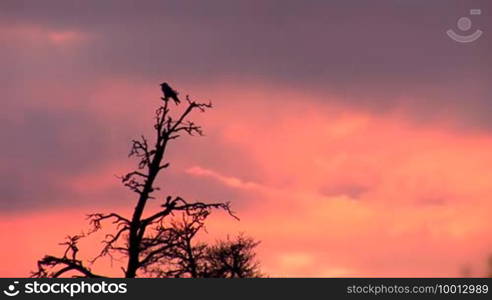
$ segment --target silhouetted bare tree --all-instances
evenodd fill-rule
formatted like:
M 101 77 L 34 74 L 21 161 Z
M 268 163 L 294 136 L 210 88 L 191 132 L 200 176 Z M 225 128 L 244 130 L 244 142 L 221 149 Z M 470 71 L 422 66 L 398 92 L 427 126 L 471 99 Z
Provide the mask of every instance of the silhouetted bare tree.
M 205 221 L 213 209 L 223 210 L 235 218 L 228 202 L 211 203 L 199 202 L 189 202 L 178 196 L 167 196 L 160 209 L 150 213 L 146 211 L 148 201 L 155 198 L 155 192 L 160 189 L 154 185 L 159 174 L 171 164 L 164 159 L 169 143 L 183 135 L 203 135 L 202 128 L 188 118 L 193 111 L 203 112 L 212 107 L 211 103 L 199 103 L 186 96 L 186 107 L 176 117 L 172 115 L 168 96 L 164 95 L 162 105 L 156 110 L 154 127 L 156 135 L 152 144 L 143 136 L 137 140 L 133 140 L 130 155 L 138 159 L 138 168 L 120 178 L 122 183 L 137 195 L 137 201 L 132 217 L 126 217 L 116 213 L 96 213 L 88 215 L 91 228 L 88 233 L 66 237 L 67 241 L 61 244 L 67 247 L 62 257 L 48 255 L 38 261 L 38 270 L 33 273 L 33 277 L 58 277 L 62 276 L 83 277 L 105 277 L 100 274 L 94 273 L 90 267 L 77 257 L 79 251 L 78 243 L 81 238 L 101 230 L 104 223 L 111 222 L 115 227 L 115 231 L 106 235 L 103 241 L 103 247 L 98 256 L 87 263 L 91 265 L 101 257 L 108 257 L 112 259 L 116 256 L 125 260 L 126 267 L 122 267 L 124 277 L 132 278 L 138 276 L 159 277 L 256 277 L 261 275 L 253 251 L 259 242 L 241 235 L 234 239 L 217 242 L 216 246 L 200 242 L 195 242 L 197 234 L 204 228 Z
M 242 278 L 261 277 L 258 264 L 255 260 L 254 248 L 259 244 L 252 239 L 241 235 L 232 240 L 220 241 L 211 246 L 204 243 L 199 243 L 194 245 L 192 241 L 194 233 L 197 228 L 187 228 L 181 232 L 183 241 L 179 246 L 174 248 L 169 257 L 165 265 L 158 265 L 149 271 L 153 277 L 180 277 L 203 278 Z M 188 226 L 183 224 L 177 226 Z

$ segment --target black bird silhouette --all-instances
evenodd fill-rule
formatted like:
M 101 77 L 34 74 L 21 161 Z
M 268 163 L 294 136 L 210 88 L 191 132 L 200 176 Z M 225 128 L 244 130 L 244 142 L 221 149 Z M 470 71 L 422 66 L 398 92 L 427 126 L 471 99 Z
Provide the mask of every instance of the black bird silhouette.
M 165 98 L 162 98 L 167 101 L 169 98 L 173 99 L 176 104 L 178 104 L 181 102 L 178 97 L 178 93 L 173 89 L 165 82 L 164 82 L 160 85 Z

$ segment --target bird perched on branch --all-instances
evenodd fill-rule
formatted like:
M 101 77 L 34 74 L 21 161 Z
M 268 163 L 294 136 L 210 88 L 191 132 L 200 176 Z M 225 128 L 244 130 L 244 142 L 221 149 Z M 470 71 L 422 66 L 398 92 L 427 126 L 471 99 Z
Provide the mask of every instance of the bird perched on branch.
M 178 93 L 165 82 L 160 85 L 164 96 L 163 99 L 163 100 L 167 101 L 169 98 L 173 99 L 176 104 L 179 104 L 180 102 L 179 98 L 178 97 Z

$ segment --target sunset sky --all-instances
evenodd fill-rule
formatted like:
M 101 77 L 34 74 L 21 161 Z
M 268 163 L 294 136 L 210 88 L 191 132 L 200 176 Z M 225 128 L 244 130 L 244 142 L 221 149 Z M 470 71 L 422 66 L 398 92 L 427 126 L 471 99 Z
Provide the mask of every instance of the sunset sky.
M 162 196 L 170 194 L 203 201 L 231 201 L 240 222 L 220 212 L 209 217 L 207 238 L 212 240 L 243 232 L 261 241 L 257 250 L 263 271 L 271 276 L 345 277 L 362 276 L 461 276 L 465 270 L 474 277 L 485 275 L 487 258 L 492 254 L 492 1 L 427 1 L 423 0 L 331 1 L 186 1 L 36 1 L 6 0 L 0 1 L 0 140 L 0 277 L 27 277 L 43 254 L 63 254 L 59 244 L 65 236 L 87 230 L 85 214 L 98 211 L 131 212 L 136 196 L 123 187 L 115 176 L 134 169 L 135 161 L 127 157 L 131 140 L 141 134 L 151 135 L 154 109 L 160 104 L 160 82 L 167 81 L 183 95 L 214 103 L 213 110 L 193 116 L 204 128 L 206 136 L 179 139 L 169 150 L 171 166 L 161 178 Z M 460 44 L 445 35 L 465 15 L 474 22 L 470 31 L 483 30 L 483 36 L 471 44 Z M 88 258 L 101 243 L 94 238 L 80 248 Z M 469 16 L 470 9 L 482 9 L 481 16 Z

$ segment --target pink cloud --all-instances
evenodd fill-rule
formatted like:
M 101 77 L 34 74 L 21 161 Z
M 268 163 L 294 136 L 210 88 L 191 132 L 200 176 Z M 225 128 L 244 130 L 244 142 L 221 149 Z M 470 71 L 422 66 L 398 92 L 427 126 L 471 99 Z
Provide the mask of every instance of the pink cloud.
M 72 30 L 60 30 L 34 25 L 23 24 L 18 26 L 0 26 L 0 39 L 7 43 L 27 43 L 38 46 L 45 45 L 50 45 L 55 47 L 76 46 L 80 43 L 87 41 L 89 38 L 89 34 L 80 31 Z

